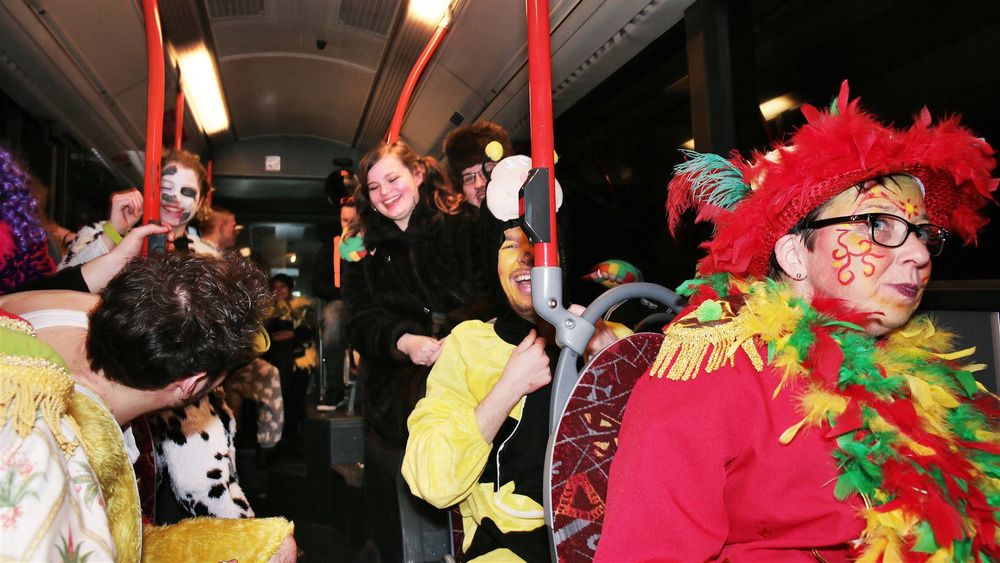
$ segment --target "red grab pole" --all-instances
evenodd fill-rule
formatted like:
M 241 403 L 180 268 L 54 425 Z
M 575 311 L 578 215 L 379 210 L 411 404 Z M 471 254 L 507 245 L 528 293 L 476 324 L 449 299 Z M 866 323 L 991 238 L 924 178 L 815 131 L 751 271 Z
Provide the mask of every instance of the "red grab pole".
M 179 89 L 176 96 L 175 115 L 175 137 L 174 148 L 179 151 L 182 147 L 183 128 L 184 120 L 184 96 L 183 91 Z
M 550 235 L 549 243 L 534 243 L 534 267 L 559 267 L 556 221 L 553 128 L 549 7 L 548 0 L 527 0 L 526 6 L 528 39 L 529 89 L 532 156 L 532 168 L 548 168 L 549 215 Z
M 449 20 L 446 16 L 438 26 L 414 65 L 411 69 L 397 103 L 386 138 L 386 142 L 391 144 L 398 139 L 404 117 L 414 90 L 425 67 L 439 46 L 447 32 Z
M 212 201 L 214 189 L 213 180 L 213 163 L 212 159 L 207 161 L 206 170 L 207 182 L 209 186 L 209 190 L 207 196 L 207 206 L 210 210 L 212 207 Z
M 144 181 L 143 225 L 159 220 L 159 190 L 161 166 L 162 136 L 164 100 L 164 60 L 162 38 L 157 0 L 142 0 L 146 37 L 148 75 L 146 129 Z M 146 250 L 146 243 L 144 243 L 144 255 Z

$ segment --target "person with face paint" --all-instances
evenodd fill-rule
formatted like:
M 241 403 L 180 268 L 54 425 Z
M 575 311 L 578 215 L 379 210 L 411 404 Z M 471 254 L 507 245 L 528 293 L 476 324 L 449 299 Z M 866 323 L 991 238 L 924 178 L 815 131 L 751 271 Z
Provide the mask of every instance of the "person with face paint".
M 420 158 L 403 141 L 377 147 L 364 156 L 359 165 L 360 188 L 356 198 L 366 256 L 355 262 L 342 261 L 343 296 L 347 313 L 346 333 L 352 346 L 360 355 L 359 377 L 365 420 L 369 431 L 366 443 L 365 488 L 376 544 L 384 561 L 395 561 L 402 557 L 396 484 L 406 435 L 405 420 L 420 396 L 428 371 L 440 354 L 441 342 L 458 322 L 488 315 L 488 301 L 480 294 L 470 249 L 470 223 L 454 214 L 462 198 L 452 190 L 432 158 Z
M 608 484 L 607 505 L 596 560 L 871 561 L 972 561 L 997 559 L 1000 459 L 999 401 L 974 380 L 973 349 L 956 352 L 952 336 L 926 315 L 914 316 L 937 256 L 952 237 L 972 242 L 987 220 L 983 213 L 993 190 L 994 149 L 949 118 L 934 125 L 925 109 L 908 130 L 883 125 L 848 97 L 847 81 L 828 111 L 802 106 L 807 123 L 784 144 L 748 160 L 689 152 L 669 185 L 668 208 L 672 230 L 684 209 L 697 208 L 699 220 L 711 220 L 717 227 L 695 277 L 678 290 L 691 297 L 687 308 L 665 330 L 660 353 L 630 395 Z
M 530 271 L 534 263 L 533 247 L 519 224 L 517 209 L 517 191 L 521 184 L 520 174 L 499 175 L 491 182 L 480 213 L 484 270 L 492 272 L 491 289 L 505 303 L 494 322 L 471 320 L 456 326 L 446 341 L 427 381 L 427 393 L 408 418 L 409 437 L 401 471 L 412 492 L 440 509 L 459 504 L 463 518 L 463 553 L 467 560 L 518 561 L 544 561 L 549 559 L 548 536 L 542 514 L 543 470 L 549 418 L 551 369 L 557 362 L 559 350 L 554 344 L 554 328 L 540 319 L 532 308 Z M 609 326 L 602 322 L 587 349 L 593 352 L 630 333 L 622 325 Z M 523 173 L 530 169 L 530 159 L 516 156 L 524 161 Z M 503 168 L 514 159 L 505 159 L 497 165 Z
M 201 241 L 196 230 L 189 225 L 197 218 L 204 219 L 208 212 L 206 204 L 209 189 L 206 172 L 198 156 L 186 151 L 173 149 L 162 157 L 161 182 L 160 223 L 172 228 L 175 248 L 179 250 L 192 250 L 196 252 L 217 255 L 218 251 Z M 59 265 L 59 269 L 85 263 L 110 251 L 129 232 L 142 216 L 143 208 L 142 194 L 137 190 L 131 189 L 113 193 L 108 220 L 85 226 L 78 231 Z
M 251 518 L 254 513 L 236 476 L 234 437 L 236 432 L 236 422 L 220 388 L 177 412 L 170 410 L 152 414 L 147 418 L 156 448 L 156 483 L 168 483 L 179 505 L 173 517 L 204 515 L 228 518 Z M 201 240 L 191 223 L 196 218 L 205 219 L 209 211 L 206 205 L 209 189 L 206 172 L 198 156 L 187 151 L 174 149 L 167 152 L 162 158 L 160 216 L 161 224 L 172 229 L 173 244 L 177 251 L 189 251 L 208 256 L 220 256 L 219 249 Z M 85 263 L 109 252 L 142 215 L 142 197 L 135 189 L 112 196 L 111 220 L 82 228 L 59 267 L 64 268 Z M 216 454 L 227 452 L 227 463 L 217 466 Z M 217 469 L 225 486 L 220 486 L 209 474 L 215 475 Z M 260 373 L 273 375 L 273 370 L 261 369 Z M 148 478 L 143 487 L 150 487 Z M 204 451 L 196 451 L 196 444 Z

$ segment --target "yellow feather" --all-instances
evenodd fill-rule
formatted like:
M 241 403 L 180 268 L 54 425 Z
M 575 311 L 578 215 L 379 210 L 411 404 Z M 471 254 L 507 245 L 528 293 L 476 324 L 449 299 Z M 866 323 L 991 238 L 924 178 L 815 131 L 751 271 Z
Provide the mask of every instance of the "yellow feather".
M 948 563 L 952 562 L 954 558 L 952 549 L 949 547 L 945 548 L 941 548 L 932 555 L 927 559 L 927 563 Z
M 954 360 L 959 359 L 970 356 L 975 353 L 977 347 L 971 347 L 965 349 L 949 353 L 934 353 L 933 355 L 939 358 L 946 360 Z

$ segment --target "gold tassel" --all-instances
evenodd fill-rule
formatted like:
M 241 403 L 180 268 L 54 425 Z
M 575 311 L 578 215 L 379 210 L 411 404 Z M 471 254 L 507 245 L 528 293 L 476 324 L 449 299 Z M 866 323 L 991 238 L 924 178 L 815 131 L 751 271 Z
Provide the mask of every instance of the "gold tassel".
M 661 379 L 665 374 L 668 379 L 685 381 L 694 378 L 702 368 L 703 363 L 705 373 L 712 373 L 724 365 L 734 365 L 736 352 L 742 349 L 757 371 L 762 371 L 764 363 L 753 341 L 753 334 L 745 329 L 744 317 L 737 317 L 717 324 L 707 325 L 697 324 L 691 327 L 690 322 L 696 322 L 693 317 L 688 317 L 668 328 L 664 336 L 664 340 L 649 373 Z
M 68 455 L 76 449 L 77 443 L 66 438 L 61 429 L 68 402 L 73 390 L 73 381 L 59 365 L 45 359 L 4 354 L 0 354 L 0 370 L 4 374 L 0 381 L 0 425 L 5 425 L 9 420 L 20 437 L 25 437 L 34 429 L 39 413 L 50 429 L 64 454 Z M 72 419 L 64 420 L 74 427 Z

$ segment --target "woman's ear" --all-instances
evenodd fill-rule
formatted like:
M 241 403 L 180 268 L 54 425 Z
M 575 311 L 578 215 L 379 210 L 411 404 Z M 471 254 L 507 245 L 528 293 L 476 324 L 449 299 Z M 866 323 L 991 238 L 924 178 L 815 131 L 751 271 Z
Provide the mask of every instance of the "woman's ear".
M 779 238 L 775 244 L 774 248 L 775 258 L 778 264 L 785 273 L 792 279 L 801 280 L 808 276 L 806 259 L 808 250 L 802 237 L 800 234 L 786 234 Z

